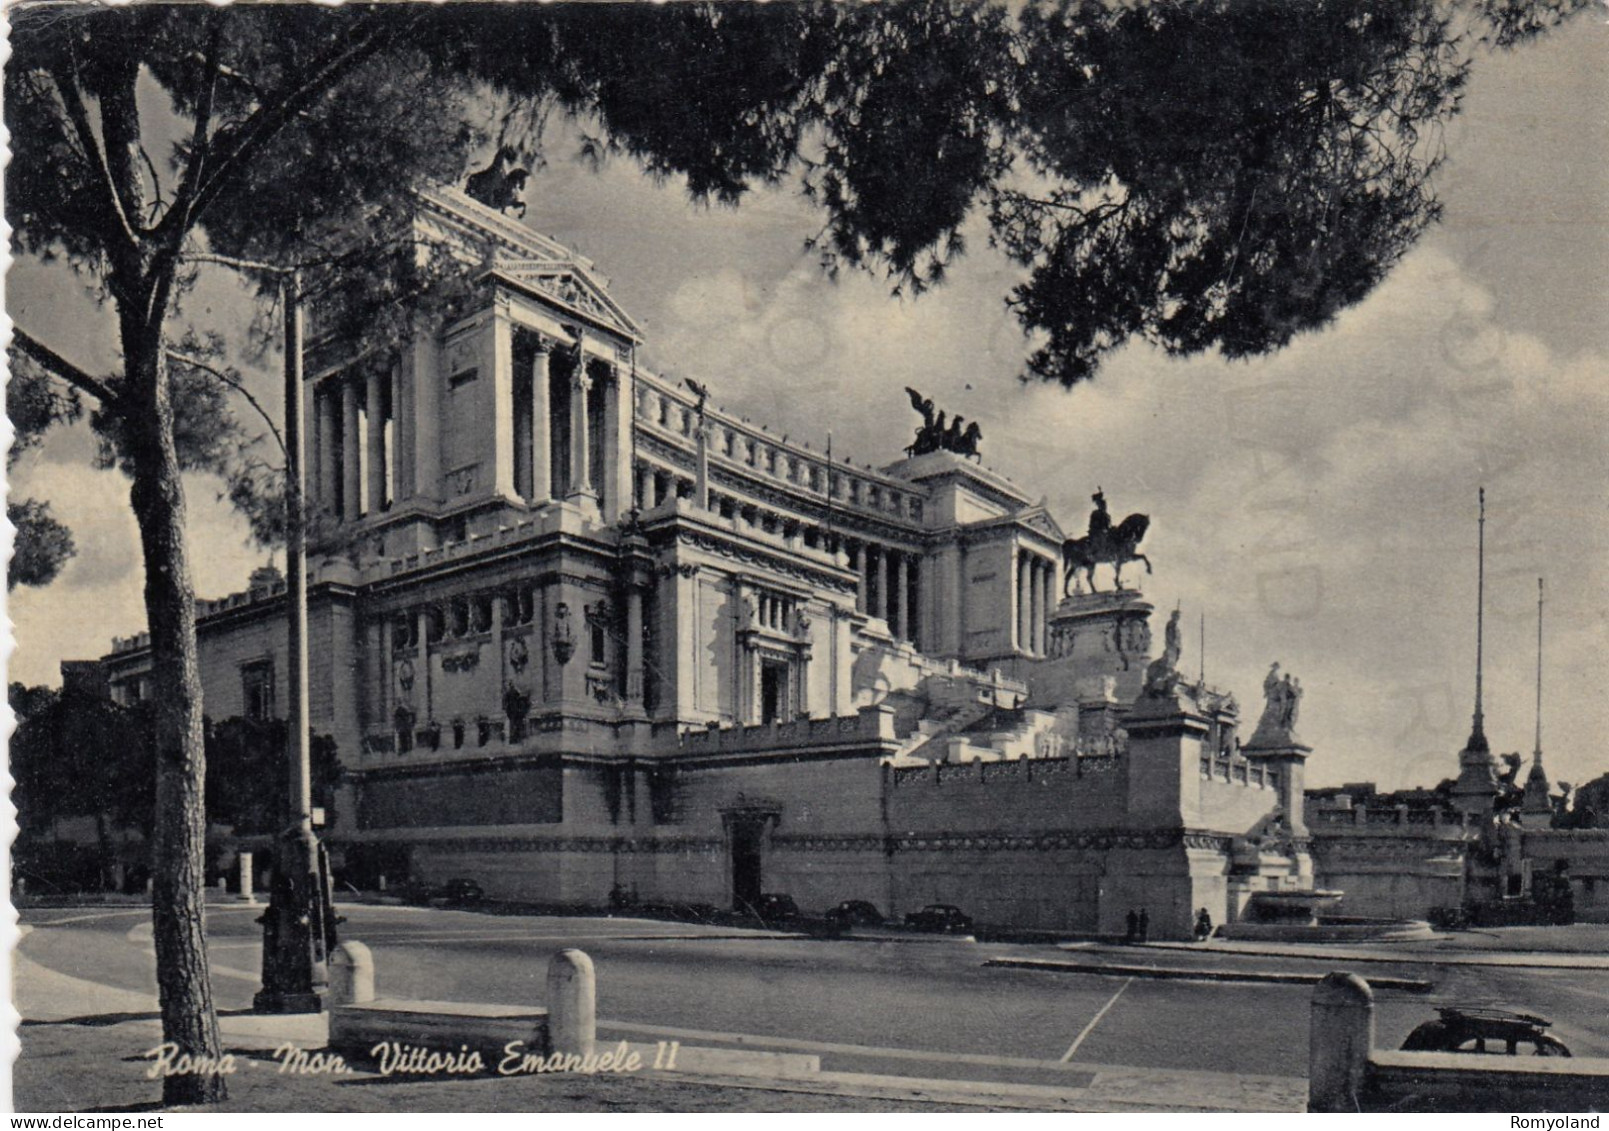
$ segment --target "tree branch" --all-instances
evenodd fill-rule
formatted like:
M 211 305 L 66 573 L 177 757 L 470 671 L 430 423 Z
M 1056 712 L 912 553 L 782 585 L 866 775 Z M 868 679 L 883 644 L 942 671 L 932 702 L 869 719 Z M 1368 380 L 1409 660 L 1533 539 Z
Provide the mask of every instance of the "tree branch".
M 161 232 L 169 228 L 168 217 L 182 215 L 179 231 L 189 231 L 191 219 L 195 211 L 194 200 L 204 169 L 209 159 L 212 141 L 211 120 L 218 79 L 218 53 L 221 40 L 221 25 L 214 17 L 206 51 L 201 64 L 207 76 L 197 104 L 187 167 L 175 194 L 174 205 L 158 228 Z
M 157 214 L 166 204 L 162 194 L 160 178 L 154 163 L 145 147 L 142 143 L 139 147 L 139 153 L 151 177 L 153 198 L 150 208 L 150 215 L 148 222 L 154 221 Z
M 13 345 L 53 375 L 99 400 L 105 409 L 121 412 L 121 397 L 118 391 L 101 379 L 93 377 L 41 343 L 20 327 L 15 327 L 13 333 Z
M 281 432 L 261 404 L 243 383 L 198 357 L 168 348 L 166 352 L 169 359 L 199 370 L 208 374 L 239 392 L 257 412 L 271 432 L 282 454 L 288 454 Z
M 245 164 L 293 117 L 316 97 L 329 89 L 348 72 L 365 61 L 419 18 L 401 20 L 389 13 L 367 26 L 368 34 L 351 43 L 351 38 L 334 48 L 308 72 L 308 77 L 275 104 L 258 110 L 236 129 L 220 130 L 213 138 L 214 147 L 223 142 L 224 150 L 205 177 L 197 185 L 193 199 L 183 208 L 176 207 L 164 221 L 186 230 L 241 166 Z
M 107 234 L 120 234 L 126 242 L 122 250 L 126 252 L 138 251 L 139 239 L 125 212 L 104 153 L 95 137 L 77 80 L 75 62 L 72 70 L 59 61 L 50 71 L 87 162 L 95 171 L 99 188 L 104 194 L 110 213 L 117 220 L 117 227 Z M 111 254 L 115 249 L 109 246 L 106 251 Z

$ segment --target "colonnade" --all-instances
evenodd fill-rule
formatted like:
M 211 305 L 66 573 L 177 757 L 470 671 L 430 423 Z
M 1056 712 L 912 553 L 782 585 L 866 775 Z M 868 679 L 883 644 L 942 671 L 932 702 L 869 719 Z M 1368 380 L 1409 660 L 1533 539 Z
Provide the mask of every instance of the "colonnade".
M 325 379 L 315 387 L 313 397 L 315 461 L 314 489 L 320 509 L 338 520 L 350 522 L 388 508 L 395 500 L 395 456 L 391 425 L 394 404 L 391 372 L 373 366 L 366 371 L 350 372 Z
M 852 539 L 843 539 L 850 566 L 860 577 L 856 608 L 870 616 L 882 618 L 895 638 L 919 644 L 920 558 L 915 554 L 883 544 Z
M 530 351 L 518 351 L 524 386 L 513 396 L 513 425 L 516 435 L 513 490 L 533 505 L 556 499 L 597 501 L 610 517 L 620 517 L 627 509 L 622 497 L 629 487 L 627 470 L 631 447 L 629 395 L 624 386 L 628 378 L 618 365 L 585 354 L 578 346 L 563 348 L 557 342 L 532 334 Z
M 1053 608 L 1057 569 L 1052 560 L 1019 548 L 1015 553 L 1016 593 L 1016 648 L 1036 656 L 1048 654 L 1048 635 L 1049 615 Z
M 602 504 L 609 519 L 625 513 L 631 443 L 627 378 L 619 366 L 548 338 L 514 329 L 503 323 L 493 333 L 508 334 L 507 347 L 492 351 L 498 365 L 514 371 L 479 386 L 488 389 L 484 432 L 460 443 L 464 455 L 482 468 L 462 485 L 430 481 L 439 475 L 444 454 L 425 450 L 448 442 L 439 426 L 402 429 L 395 422 L 403 393 L 422 402 L 416 414 L 438 422 L 450 419 L 443 406 L 433 413 L 425 408 L 439 373 L 405 391 L 396 388 L 397 370 L 373 366 L 325 377 L 314 386 L 311 397 L 315 459 L 312 492 L 321 510 L 339 522 L 351 522 L 385 511 L 399 499 L 418 492 L 430 496 L 489 491 L 535 505 L 557 499 L 590 500 Z M 399 440 L 418 450 L 399 453 Z M 415 356 L 414 369 L 425 362 Z
M 922 561 L 918 553 L 834 532 L 801 519 L 779 514 L 737 497 L 711 491 L 708 508 L 724 518 L 738 520 L 760 531 L 786 538 L 798 537 L 810 549 L 846 551 L 849 569 L 858 574 L 857 611 L 886 620 L 894 637 L 920 644 Z M 695 494 L 693 478 L 639 462 L 634 473 L 636 506 L 648 512 L 677 497 L 690 498 Z

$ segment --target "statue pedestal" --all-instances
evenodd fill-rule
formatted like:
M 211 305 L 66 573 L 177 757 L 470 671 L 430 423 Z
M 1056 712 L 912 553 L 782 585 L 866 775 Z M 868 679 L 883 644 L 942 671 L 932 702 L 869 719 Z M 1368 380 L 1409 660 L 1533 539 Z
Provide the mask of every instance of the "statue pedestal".
M 1270 728 L 1260 725 L 1252 740 L 1240 748 L 1247 760 L 1263 763 L 1266 769 L 1278 773 L 1280 803 L 1292 835 L 1296 837 L 1306 837 L 1308 832 L 1305 822 L 1305 762 L 1312 753 L 1312 748 L 1301 743 L 1285 728 Z
M 1154 608 L 1137 589 L 1078 594 L 1063 599 L 1049 617 L 1048 656 L 1029 668 L 1030 704 L 1046 709 L 1069 708 L 1094 697 L 1127 704 L 1140 693 L 1152 643 L 1149 620 Z

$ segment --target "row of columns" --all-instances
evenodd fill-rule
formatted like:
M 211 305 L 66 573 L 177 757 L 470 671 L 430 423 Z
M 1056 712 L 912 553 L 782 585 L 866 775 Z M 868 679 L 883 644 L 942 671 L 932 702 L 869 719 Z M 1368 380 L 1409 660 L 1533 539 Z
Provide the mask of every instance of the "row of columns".
M 557 498 L 597 500 L 619 483 L 621 495 L 629 490 L 630 412 L 629 390 L 615 387 L 602 399 L 592 393 L 600 375 L 594 372 L 585 353 L 567 376 L 569 439 L 559 474 L 563 483 L 554 483 L 555 423 L 552 407 L 553 355 L 556 342 L 539 338 L 528 369 L 529 412 L 517 417 L 513 409 L 513 382 L 506 380 L 491 383 L 499 402 L 492 415 L 499 435 L 489 455 L 496 465 L 490 482 L 500 491 L 536 504 Z M 339 521 L 351 522 L 385 509 L 398 498 L 398 453 L 388 425 L 397 417 L 398 390 L 390 389 L 392 374 L 377 368 L 365 373 L 349 373 L 326 378 L 315 387 L 312 398 L 316 465 L 313 486 L 321 509 Z M 529 466 L 519 483 L 514 482 L 514 430 L 519 429 L 518 445 L 529 451 Z M 413 442 L 424 447 L 439 442 L 437 429 L 418 429 Z M 594 415 L 602 408 L 603 442 L 593 453 Z M 613 363 L 604 379 L 622 386 L 627 379 Z M 499 364 L 506 354 L 511 367 L 513 353 L 501 342 L 493 353 Z M 618 480 L 607 466 L 598 466 L 598 457 L 619 464 Z M 500 339 L 509 331 L 501 319 L 493 334 Z M 416 458 L 433 468 L 437 461 L 422 452 Z M 440 489 L 436 483 L 416 485 L 429 493 Z M 626 508 L 612 500 L 610 509 L 623 514 Z
M 818 545 L 834 544 L 848 552 L 849 568 L 858 574 L 857 611 L 886 620 L 894 637 L 918 643 L 921 556 L 876 543 L 830 535 L 818 529 L 814 531 Z M 696 495 L 696 483 L 666 470 L 640 463 L 634 473 L 636 505 L 645 510 L 653 510 L 674 497 Z M 742 516 L 756 526 L 762 524 L 761 508 L 726 496 L 710 499 L 710 508 Z M 786 531 L 790 520 L 778 516 L 778 529 Z M 800 525 L 800 534 L 809 542 L 812 531 Z
M 374 369 L 364 374 L 352 373 L 326 379 L 314 389 L 316 467 L 314 481 L 320 509 L 339 520 L 349 522 L 384 509 L 392 500 L 392 445 L 388 442 L 386 425 L 390 412 L 390 373 Z
M 528 430 L 530 458 L 530 483 L 520 485 L 531 503 L 546 502 L 556 497 L 552 474 L 554 443 L 552 412 L 552 342 L 540 338 L 535 350 L 529 374 L 531 411 L 528 420 L 519 422 Z M 588 371 L 585 355 L 581 354 L 570 375 L 568 385 L 569 440 L 566 464 L 567 480 L 563 497 L 568 499 L 597 498 L 590 448 L 590 395 L 594 379 Z
M 1016 554 L 1016 646 L 1018 650 L 1035 655 L 1045 655 L 1048 651 L 1049 614 L 1053 606 L 1056 566 L 1048 559 L 1019 549 Z
M 571 502 L 586 499 L 604 503 L 611 518 L 623 516 L 628 508 L 623 497 L 630 489 L 631 418 L 629 377 L 612 362 L 601 375 L 577 343 L 577 360 L 567 376 L 568 450 L 562 454 L 564 477 L 562 496 Z M 516 422 L 528 431 L 529 480 L 518 485 L 519 491 L 534 505 L 560 497 L 560 485 L 552 482 L 556 439 L 552 416 L 553 342 L 539 337 L 529 371 L 529 419 Z M 602 441 L 595 455 L 591 436 L 600 424 Z M 600 379 L 605 381 L 603 397 L 593 396 Z M 593 415 L 601 410 L 602 420 L 594 422 Z
M 857 601 L 859 611 L 885 619 L 894 638 L 917 642 L 917 618 L 912 615 L 919 584 L 919 560 L 916 555 L 875 543 L 861 543 L 845 540 L 852 567 L 860 574 L 861 581 Z

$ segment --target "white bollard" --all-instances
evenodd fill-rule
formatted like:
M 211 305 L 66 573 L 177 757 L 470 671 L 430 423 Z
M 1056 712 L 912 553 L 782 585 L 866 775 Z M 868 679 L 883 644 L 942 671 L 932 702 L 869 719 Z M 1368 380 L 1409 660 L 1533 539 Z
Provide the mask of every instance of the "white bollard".
M 239 886 L 239 901 L 251 904 L 256 904 L 253 888 L 253 853 L 241 850 L 238 854 Z
M 586 1057 L 594 1052 L 596 1036 L 596 990 L 594 966 L 589 956 L 577 949 L 566 949 L 556 954 L 550 962 L 547 973 L 549 1052 Z
M 329 982 L 329 1004 L 333 1006 L 368 1003 L 375 999 L 374 963 L 372 953 L 366 945 L 355 941 L 340 943 L 331 954 L 328 962 Z
M 1369 1058 L 1374 1044 L 1374 997 L 1368 983 L 1354 974 L 1337 972 L 1328 974 L 1314 989 L 1310 1010 L 1309 1112 L 1360 1112 L 1360 1098 L 1367 1082 Z

